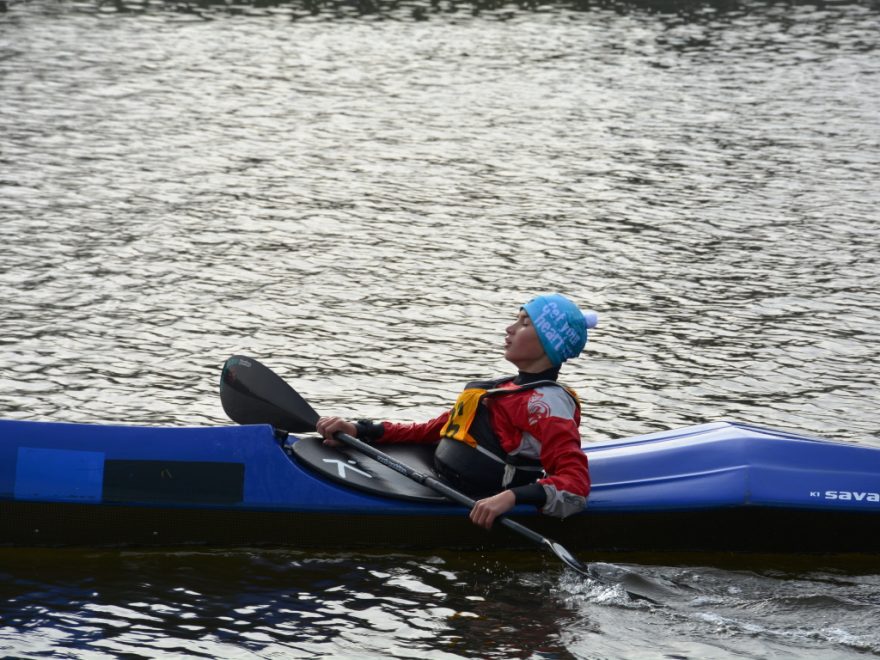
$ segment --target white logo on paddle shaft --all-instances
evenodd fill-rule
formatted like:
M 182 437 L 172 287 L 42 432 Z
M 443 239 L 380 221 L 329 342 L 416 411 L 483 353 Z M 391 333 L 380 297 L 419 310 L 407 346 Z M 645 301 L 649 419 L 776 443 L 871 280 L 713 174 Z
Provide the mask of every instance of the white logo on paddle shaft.
M 348 464 L 346 462 L 336 459 L 325 459 L 322 461 L 326 463 L 336 464 L 338 473 L 340 478 L 347 479 L 346 470 L 351 470 L 368 478 L 372 478 L 372 475 L 358 468 Z

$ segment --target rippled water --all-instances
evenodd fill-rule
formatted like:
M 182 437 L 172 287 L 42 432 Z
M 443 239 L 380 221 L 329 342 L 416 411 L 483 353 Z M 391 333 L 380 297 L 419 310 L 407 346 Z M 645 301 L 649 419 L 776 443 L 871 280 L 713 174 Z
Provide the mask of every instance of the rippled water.
M 666 584 L 663 604 L 629 603 L 618 590 L 600 587 L 554 568 L 503 556 L 305 555 L 289 551 L 240 551 L 126 552 L 33 551 L 28 555 L 3 552 L 0 650 L 17 657 L 337 657 L 630 658 L 791 657 L 823 659 L 878 653 L 876 618 L 880 577 L 815 571 L 806 576 L 771 570 L 760 572 L 706 568 L 640 568 L 645 575 Z
M 436 414 L 468 379 L 508 372 L 500 354 L 504 327 L 521 303 L 537 292 L 559 290 L 601 312 L 586 355 L 562 371 L 585 400 L 585 443 L 726 417 L 880 447 L 878 324 L 880 320 L 880 78 L 877 6 L 869 4 L 778 5 L 754 3 L 480 5 L 451 3 L 97 3 L 40 1 L 0 5 L 0 161 L 0 414 L 5 418 L 174 425 L 226 423 L 216 392 L 220 366 L 230 353 L 252 353 L 281 373 L 323 413 L 420 420 Z M 672 567 L 647 560 L 627 567 L 668 590 L 660 607 L 636 603 L 562 572 L 552 561 L 523 556 L 303 555 L 291 550 L 3 551 L 0 555 L 0 650 L 10 656 L 415 657 L 843 657 L 879 653 L 880 573 L 872 556 L 852 566 L 687 559 Z

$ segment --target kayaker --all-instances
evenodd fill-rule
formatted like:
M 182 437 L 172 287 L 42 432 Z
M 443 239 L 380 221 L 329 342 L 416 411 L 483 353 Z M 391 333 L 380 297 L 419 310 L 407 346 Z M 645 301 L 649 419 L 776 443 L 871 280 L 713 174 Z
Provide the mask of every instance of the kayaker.
M 527 302 L 519 311 L 516 321 L 506 329 L 504 357 L 519 369 L 516 376 L 467 384 L 452 409 L 425 423 L 373 422 L 367 419 L 353 422 L 337 417 L 322 417 L 316 427 L 329 446 L 341 444 L 332 437 L 338 430 L 371 443 L 438 443 L 434 458 L 437 472 L 455 487 L 479 499 L 469 515 L 472 522 L 489 529 L 497 516 L 504 514 L 517 504 L 533 504 L 547 515 L 564 518 L 583 509 L 590 489 L 588 462 L 580 441 L 580 404 L 577 393 L 557 382 L 562 362 L 580 355 L 587 341 L 589 329 L 598 323 L 595 312 L 582 312 L 574 302 L 559 294 L 541 295 Z

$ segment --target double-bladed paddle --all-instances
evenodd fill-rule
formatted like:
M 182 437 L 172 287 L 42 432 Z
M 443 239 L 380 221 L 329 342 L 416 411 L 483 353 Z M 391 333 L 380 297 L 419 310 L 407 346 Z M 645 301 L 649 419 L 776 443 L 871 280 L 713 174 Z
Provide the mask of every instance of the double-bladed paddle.
M 221 402 L 226 413 L 234 421 L 241 424 L 254 424 L 267 423 L 281 430 L 293 432 L 315 431 L 319 415 L 303 398 L 279 376 L 253 358 L 237 355 L 227 359 L 223 369 L 220 385 Z M 470 509 L 474 507 L 476 501 L 433 476 L 418 471 L 364 442 L 345 433 L 337 432 L 333 438 L 372 458 L 383 465 L 425 486 Z M 505 516 L 495 519 L 508 528 L 550 551 L 570 568 L 597 581 L 606 582 L 594 569 L 578 560 L 566 549 L 558 543 Z M 652 600 L 646 596 L 628 591 L 631 597 Z

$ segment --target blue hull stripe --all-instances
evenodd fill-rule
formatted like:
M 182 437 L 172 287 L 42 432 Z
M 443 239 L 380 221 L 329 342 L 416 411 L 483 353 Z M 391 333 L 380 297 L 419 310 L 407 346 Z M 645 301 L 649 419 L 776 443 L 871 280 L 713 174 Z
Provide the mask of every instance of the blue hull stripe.
M 14 487 L 14 498 L 20 500 L 64 501 L 85 503 L 101 501 L 103 486 L 104 452 L 58 449 L 50 449 L 26 447 L 18 447 Z

